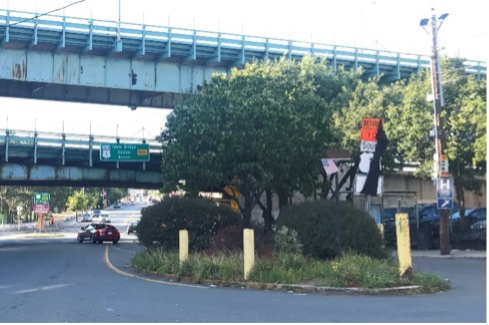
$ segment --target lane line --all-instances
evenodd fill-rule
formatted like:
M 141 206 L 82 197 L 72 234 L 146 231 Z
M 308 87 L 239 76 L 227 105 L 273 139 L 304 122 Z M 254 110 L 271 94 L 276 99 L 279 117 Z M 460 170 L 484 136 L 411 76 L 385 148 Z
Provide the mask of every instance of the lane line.
M 203 289 L 209 289 L 206 287 L 195 285 L 186 284 L 169 282 L 160 280 L 155 280 L 138 276 L 133 274 L 128 273 L 121 270 L 120 270 L 113 265 L 112 264 L 109 259 L 109 246 L 107 246 L 106 249 L 103 260 L 107 267 L 116 273 L 127 277 L 140 279 L 149 282 L 175 286 L 189 287 Z

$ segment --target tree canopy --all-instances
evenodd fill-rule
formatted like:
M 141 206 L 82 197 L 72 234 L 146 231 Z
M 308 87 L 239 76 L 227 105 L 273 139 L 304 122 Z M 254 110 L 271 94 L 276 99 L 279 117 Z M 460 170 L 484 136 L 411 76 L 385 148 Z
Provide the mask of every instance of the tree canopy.
M 384 118 L 386 133 L 390 142 L 382 161 L 385 171 L 393 171 L 409 163 L 418 163 L 417 176 L 428 177 L 432 173 L 435 142 L 430 133 L 434 126 L 433 105 L 425 99 L 431 91 L 430 71 L 423 71 L 408 80 L 383 85 L 380 78 L 362 80 L 360 71 L 334 71 L 326 65 L 325 61 L 306 56 L 302 61 L 281 60 L 249 63 L 242 70 L 232 69 L 229 75 L 216 75 L 197 93 L 176 107 L 168 117 L 166 127 L 160 137 L 163 147 L 162 169 L 165 193 L 182 187 L 191 197 L 206 188 L 233 185 L 243 197 L 239 206 L 248 227 L 253 207 L 257 204 L 270 215 L 272 191 L 282 199 L 297 191 L 309 196 L 319 187 L 318 178 L 325 149 L 338 144 L 352 153 L 352 159 L 357 157 L 360 143 L 359 134 L 362 117 Z M 485 117 L 486 95 L 485 83 L 465 74 L 463 60 L 445 58 L 442 63 L 445 100 L 445 123 L 451 172 L 454 176 L 457 187 L 463 190 L 477 190 L 478 176 L 483 174 L 486 157 L 486 132 Z M 259 201 L 263 193 L 267 193 L 267 204 Z

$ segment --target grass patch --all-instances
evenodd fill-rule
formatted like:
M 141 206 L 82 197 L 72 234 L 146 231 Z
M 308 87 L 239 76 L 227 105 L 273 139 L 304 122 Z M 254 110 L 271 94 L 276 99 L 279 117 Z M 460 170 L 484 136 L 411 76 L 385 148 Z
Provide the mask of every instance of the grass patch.
M 435 274 L 429 273 L 415 273 L 413 277 L 413 281 L 414 285 L 419 285 L 423 286 L 423 293 L 430 293 L 443 291 L 447 291 L 450 287 L 450 283 L 446 280 L 442 279 L 442 278 Z
M 424 273 L 415 273 L 412 280 L 400 279 L 397 264 L 390 260 L 373 258 L 350 253 L 344 254 L 342 258 L 330 261 L 318 260 L 298 254 L 288 253 L 283 253 L 271 258 L 256 258 L 254 267 L 250 274 L 250 281 L 260 283 L 299 284 L 311 284 L 322 286 L 349 288 L 368 288 L 372 289 L 419 285 L 423 287 L 415 291 L 422 293 L 445 291 L 450 288 L 450 283 L 434 274 Z M 221 253 L 210 256 L 199 254 L 191 254 L 187 262 L 180 264 L 178 252 L 166 252 L 161 249 L 149 249 L 139 253 L 132 259 L 132 265 L 136 269 L 154 272 L 161 274 L 171 274 L 176 276 L 178 280 L 189 278 L 194 282 L 199 283 L 205 280 L 214 280 L 230 282 L 244 282 L 243 273 L 243 253 Z

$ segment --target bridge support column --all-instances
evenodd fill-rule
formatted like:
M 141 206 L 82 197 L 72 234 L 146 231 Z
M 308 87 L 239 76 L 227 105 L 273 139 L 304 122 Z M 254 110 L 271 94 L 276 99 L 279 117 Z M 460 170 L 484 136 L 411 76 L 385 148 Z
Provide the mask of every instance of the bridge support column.
M 92 135 L 90 135 L 89 138 L 89 166 L 92 167 L 93 163 L 92 153 L 93 151 L 93 141 L 94 139 Z
M 5 162 L 8 162 L 9 156 L 9 148 L 10 136 L 9 138 L 10 131 L 8 130 L 6 130 L 5 148 Z
M 37 131 L 34 135 L 34 164 L 37 164 L 37 157 L 38 141 L 38 136 Z
M 66 136 L 63 132 L 62 137 L 62 166 L 66 165 L 65 164 L 65 148 Z

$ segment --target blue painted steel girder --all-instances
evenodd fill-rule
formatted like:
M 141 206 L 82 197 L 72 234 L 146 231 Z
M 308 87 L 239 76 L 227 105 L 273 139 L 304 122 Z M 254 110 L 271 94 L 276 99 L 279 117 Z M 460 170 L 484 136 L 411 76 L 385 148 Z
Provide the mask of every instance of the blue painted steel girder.
M 122 44 L 118 43 L 116 38 L 117 30 L 115 22 L 59 16 L 46 16 L 39 19 L 22 22 L 25 16 L 31 17 L 35 14 L 5 11 L 5 15 L 0 15 L 0 64 L 5 72 L 0 74 L 0 95 L 7 96 L 114 104 L 122 104 L 130 106 L 166 107 L 171 108 L 177 100 L 175 96 L 196 88 L 216 72 L 227 73 L 231 66 L 240 66 L 254 59 L 274 59 L 284 56 L 290 59 L 299 59 L 307 54 L 324 57 L 335 70 L 341 65 L 349 69 L 363 67 L 366 77 L 384 75 L 386 80 L 397 80 L 408 77 L 413 73 L 430 66 L 429 57 L 419 55 L 287 40 L 157 26 L 122 23 Z M 480 75 L 486 73 L 486 66 L 484 62 L 466 61 L 466 73 Z M 14 88 L 19 88 L 23 95 L 17 94 Z M 47 84 L 50 88 L 44 92 Z

